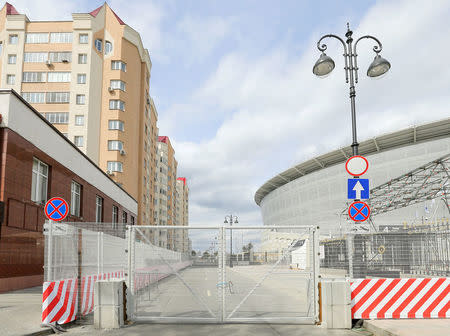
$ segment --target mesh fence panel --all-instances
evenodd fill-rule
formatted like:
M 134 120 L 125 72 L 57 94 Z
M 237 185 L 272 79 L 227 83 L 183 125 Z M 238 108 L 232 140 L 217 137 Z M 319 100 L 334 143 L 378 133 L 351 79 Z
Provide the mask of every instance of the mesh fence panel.
M 435 225 L 419 226 L 411 228 L 396 227 L 392 232 L 388 230 L 374 233 L 350 233 L 340 237 L 322 239 L 320 243 L 321 257 L 321 271 L 325 276 L 360 278 L 384 278 L 450 276 L 450 234 L 448 222 Z

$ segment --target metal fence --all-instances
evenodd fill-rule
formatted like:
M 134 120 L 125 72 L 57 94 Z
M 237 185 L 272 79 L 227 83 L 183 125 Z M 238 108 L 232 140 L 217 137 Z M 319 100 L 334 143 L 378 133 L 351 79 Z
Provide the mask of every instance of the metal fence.
M 91 323 L 93 319 L 92 313 L 94 309 L 94 283 L 99 280 L 112 279 L 127 279 L 130 254 L 128 253 L 130 242 L 129 230 L 125 225 L 116 223 L 63 223 L 49 222 L 44 225 L 45 244 L 44 277 L 44 282 L 59 282 L 69 280 L 77 283 L 76 292 L 72 293 L 71 297 L 77 295 L 76 311 L 77 320 L 86 323 Z M 189 257 L 185 254 L 156 246 L 133 237 L 134 250 L 139 252 L 135 261 L 138 270 L 144 270 L 146 265 L 157 263 L 156 256 L 160 256 L 172 264 L 188 261 Z M 146 255 L 145 259 L 139 257 L 142 255 Z M 151 251 L 151 253 L 145 253 L 145 251 Z
M 352 278 L 387 278 L 428 277 L 439 276 L 446 277 L 450 276 L 450 230 L 448 222 L 442 222 L 434 225 L 424 225 L 412 227 L 394 226 L 382 228 L 381 231 L 370 233 L 349 233 L 345 235 L 321 240 L 320 244 L 321 256 L 321 269 L 324 275 L 345 276 Z

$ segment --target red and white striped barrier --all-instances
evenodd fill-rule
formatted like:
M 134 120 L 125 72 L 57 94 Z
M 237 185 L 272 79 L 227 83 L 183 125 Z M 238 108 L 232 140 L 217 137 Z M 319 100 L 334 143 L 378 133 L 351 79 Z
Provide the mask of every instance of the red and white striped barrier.
M 94 308 L 94 283 L 99 280 L 122 279 L 125 275 L 124 271 L 115 271 L 117 272 L 101 273 L 103 274 L 84 276 L 82 277 L 81 286 L 81 300 L 82 298 L 81 307 L 81 314 L 84 315 L 88 314 L 92 312 Z
M 42 323 L 46 323 L 57 322 L 61 324 L 67 323 L 75 320 L 77 312 L 78 293 L 77 278 L 73 279 L 68 279 L 50 282 L 44 282 L 43 287 Z
M 351 283 L 352 319 L 418 318 L 450 318 L 450 278 L 398 278 L 394 279 L 356 279 Z

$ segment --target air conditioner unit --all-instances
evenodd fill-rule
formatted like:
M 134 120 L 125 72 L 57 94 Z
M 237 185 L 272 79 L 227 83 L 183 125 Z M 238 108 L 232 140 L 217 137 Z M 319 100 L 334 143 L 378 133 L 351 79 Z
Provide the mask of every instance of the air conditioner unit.
M 121 156 L 122 154 L 122 156 L 126 154 L 125 150 L 121 149 L 119 152 Z
M 147 104 L 150 104 L 150 100 L 151 99 L 147 98 Z
M 114 90 L 112 87 L 108 87 L 108 91 L 111 92 L 115 91 Z
M 51 66 L 52 65 L 52 61 L 51 60 L 47 60 L 46 63 L 47 66 Z
M 107 170 L 106 173 L 107 175 L 112 176 L 114 175 L 114 172 L 110 170 Z

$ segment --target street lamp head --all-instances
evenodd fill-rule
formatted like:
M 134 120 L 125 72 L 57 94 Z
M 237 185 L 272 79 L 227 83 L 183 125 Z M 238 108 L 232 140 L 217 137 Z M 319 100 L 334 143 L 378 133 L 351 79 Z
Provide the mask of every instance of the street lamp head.
M 374 59 L 372 63 L 370 65 L 367 71 L 367 75 L 370 77 L 378 77 L 384 74 L 389 70 L 391 66 L 389 62 L 388 61 L 377 54 Z
M 238 222 L 237 218 L 236 218 L 234 223 L 237 224 Z
M 226 225 L 228 223 L 227 219 L 225 219 L 224 222 Z
M 313 68 L 313 72 L 316 76 L 321 77 L 323 77 L 329 74 L 335 68 L 335 64 L 332 58 L 323 53 L 323 51 L 319 58 L 315 64 Z

